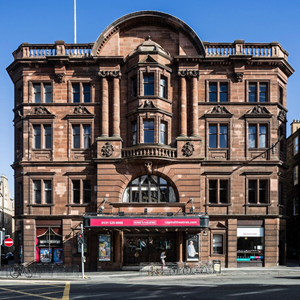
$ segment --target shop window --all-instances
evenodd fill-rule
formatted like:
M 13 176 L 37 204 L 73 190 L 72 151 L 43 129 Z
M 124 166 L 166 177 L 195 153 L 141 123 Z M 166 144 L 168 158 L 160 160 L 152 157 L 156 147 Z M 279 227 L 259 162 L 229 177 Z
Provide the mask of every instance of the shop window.
M 154 120 L 144 120 L 143 124 L 144 142 L 145 143 L 154 143 Z
M 73 203 L 75 204 L 79 204 L 90 203 L 91 201 L 91 182 L 90 180 L 86 180 L 80 179 L 78 180 L 72 180 L 72 191 Z
M 146 203 L 151 202 L 149 203 L 162 202 L 177 202 L 176 197 L 173 189 L 171 185 L 164 179 L 160 177 L 152 175 L 144 175 L 137 178 L 130 182 L 126 188 L 123 195 L 123 202 L 140 203 L 144 202 Z
M 250 124 L 248 128 L 248 147 L 251 148 L 267 148 L 267 125 L 257 124 Z
M 168 98 L 166 96 L 166 80 L 163 76 L 160 80 L 160 97 L 164 98 Z
M 253 204 L 264 204 L 268 203 L 268 180 L 260 179 L 256 179 L 258 180 L 249 180 L 248 183 L 248 203 Z
M 223 245 L 223 234 L 213 234 L 213 254 L 224 254 Z
M 160 125 L 160 143 L 163 144 L 167 144 L 167 124 L 164 122 L 163 121 Z
M 33 102 L 36 103 L 51 103 L 52 101 L 52 88 L 50 82 L 49 84 L 45 83 L 37 83 L 33 84 Z
M 78 124 L 76 125 L 72 125 L 73 139 L 73 146 L 72 144 L 73 149 L 78 149 L 82 148 L 86 149 L 90 147 L 91 145 L 91 127 L 90 125 L 82 124 Z
M 298 165 L 297 165 L 293 167 L 293 185 L 297 185 L 298 183 Z
M 259 102 L 263 103 L 268 101 L 267 95 L 268 85 L 267 83 L 255 82 L 256 83 L 251 82 L 248 86 L 248 102 L 254 103 L 255 102 Z
M 293 215 L 296 216 L 298 215 L 298 206 L 299 208 L 298 196 L 294 197 L 293 198 Z
M 209 102 L 228 102 L 228 84 L 226 81 L 225 83 L 219 82 L 211 82 L 210 81 L 208 91 L 209 89 Z
M 208 194 L 209 200 L 208 198 L 209 203 L 216 204 L 221 203 L 228 203 L 228 180 L 214 179 L 210 179 L 208 184 L 209 184 L 208 190 L 209 189 Z
M 215 124 L 213 125 L 209 125 L 209 148 L 227 148 L 228 146 L 228 127 L 227 125 L 219 124 Z
M 50 180 L 33 180 L 33 193 L 34 203 L 37 204 L 51 204 L 52 202 L 52 181 Z
M 38 149 L 51 149 L 52 147 L 52 130 L 51 125 L 41 124 L 37 125 L 33 125 L 34 139 L 33 144 L 33 148 Z
M 136 122 L 132 124 L 132 135 L 133 141 L 132 139 L 132 144 L 135 145 L 137 144 L 137 124 Z
M 144 75 L 143 80 L 144 96 L 150 96 L 154 95 L 154 75 L 148 74 L 150 75 Z
M 298 153 L 299 138 L 297 135 L 293 140 L 293 155 L 299 154 Z

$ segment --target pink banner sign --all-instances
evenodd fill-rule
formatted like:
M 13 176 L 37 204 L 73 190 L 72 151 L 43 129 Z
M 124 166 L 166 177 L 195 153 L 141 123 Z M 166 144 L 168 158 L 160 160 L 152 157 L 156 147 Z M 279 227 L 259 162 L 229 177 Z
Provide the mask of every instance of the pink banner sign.
M 193 218 L 185 219 L 181 218 L 167 219 L 161 219 L 153 218 L 149 219 L 137 218 L 128 219 L 124 218 L 116 219 L 112 218 L 108 218 L 94 219 L 90 218 L 90 226 L 109 227 L 200 227 L 200 218 Z

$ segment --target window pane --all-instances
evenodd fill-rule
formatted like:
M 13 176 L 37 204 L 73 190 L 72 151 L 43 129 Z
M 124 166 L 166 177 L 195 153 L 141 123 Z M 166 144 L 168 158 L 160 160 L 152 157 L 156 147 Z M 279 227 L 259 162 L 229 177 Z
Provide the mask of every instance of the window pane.
M 223 203 L 227 203 L 228 201 L 228 181 L 226 180 L 220 180 L 220 202 Z
M 209 148 L 216 148 L 217 146 L 217 126 L 215 125 L 209 125 Z
M 84 180 L 83 183 L 83 199 L 84 203 L 88 203 L 91 202 L 91 181 L 89 180 Z
M 48 85 L 44 85 L 44 102 L 47 103 L 51 103 L 51 85 L 46 84 Z
M 223 235 L 221 234 L 214 234 L 213 237 L 213 253 L 218 254 L 223 254 Z
M 51 125 L 44 125 L 44 130 L 45 148 L 48 149 L 52 148 L 51 145 Z
M 210 83 L 209 86 L 209 102 L 216 102 L 217 100 L 217 83 Z
M 293 181 L 294 185 L 297 185 L 298 183 L 298 166 L 295 166 L 293 169 Z
M 44 189 L 45 199 L 45 203 L 48 204 L 52 203 L 52 185 L 51 180 L 45 180 L 44 183 Z
M 160 126 L 160 143 L 165 144 L 167 144 L 167 138 L 166 125 L 165 123 L 161 123 Z
M 262 203 L 267 203 L 267 181 L 265 180 L 260 180 L 259 183 L 259 202 Z
M 90 125 L 85 125 L 83 126 L 84 138 L 84 148 L 89 148 L 91 145 L 91 129 Z
M 34 130 L 34 148 L 37 149 L 41 149 L 41 125 L 35 125 L 33 126 Z
M 228 100 L 228 87 L 227 83 L 221 83 L 220 86 L 220 102 L 227 102 Z
M 90 99 L 90 85 L 88 84 L 84 84 L 83 87 L 83 92 L 84 94 L 83 93 L 84 100 L 83 98 L 84 102 L 84 103 L 88 103 L 91 102 Z
M 137 144 L 137 123 L 134 123 L 132 126 L 133 141 L 133 145 Z
M 209 180 L 209 203 L 217 203 L 217 180 Z
M 226 148 L 228 147 L 227 142 L 227 125 L 220 125 L 220 148 Z
M 267 86 L 268 85 L 264 83 L 260 83 L 259 90 L 259 102 L 266 102 Z
M 35 84 L 33 85 L 34 95 L 34 100 L 33 98 L 34 103 L 40 103 L 41 101 L 41 85 L 39 84 Z
M 80 148 L 80 125 L 73 125 L 73 148 Z
M 166 98 L 166 80 L 162 78 L 160 80 L 160 97 Z
M 145 75 L 144 78 L 144 94 L 145 96 L 150 95 L 154 95 L 154 76 L 150 75 Z
M 41 204 L 41 181 L 39 180 L 35 180 L 34 182 L 33 180 L 34 192 L 34 203 L 39 204 Z
M 250 125 L 248 129 L 248 147 L 251 148 L 255 148 L 256 146 L 256 125 Z
M 267 146 L 267 126 L 265 125 L 260 125 L 259 130 L 259 147 L 262 148 L 266 148 Z
M 79 90 L 80 92 L 80 88 L 79 84 L 74 84 L 72 85 L 73 97 L 73 103 L 79 103 L 80 101 L 80 95 Z
M 74 180 L 72 181 L 73 187 L 73 203 L 78 203 L 76 204 L 80 203 L 80 180 Z
M 256 84 L 249 84 L 248 100 L 250 102 L 256 102 Z
M 154 143 L 154 121 L 144 121 L 144 143 Z
M 257 184 L 256 180 L 249 180 L 248 185 L 248 202 L 251 203 L 256 203 L 256 184 Z

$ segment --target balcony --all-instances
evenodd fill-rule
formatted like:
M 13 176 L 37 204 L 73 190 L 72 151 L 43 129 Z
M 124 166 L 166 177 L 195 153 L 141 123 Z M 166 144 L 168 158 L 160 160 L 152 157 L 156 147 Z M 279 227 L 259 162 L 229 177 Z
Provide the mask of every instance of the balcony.
M 167 158 L 172 159 L 177 157 L 177 149 L 175 148 L 171 148 L 167 146 L 159 145 L 139 144 L 141 145 L 125 148 L 124 147 L 121 151 L 122 158 L 139 157 L 150 157 Z

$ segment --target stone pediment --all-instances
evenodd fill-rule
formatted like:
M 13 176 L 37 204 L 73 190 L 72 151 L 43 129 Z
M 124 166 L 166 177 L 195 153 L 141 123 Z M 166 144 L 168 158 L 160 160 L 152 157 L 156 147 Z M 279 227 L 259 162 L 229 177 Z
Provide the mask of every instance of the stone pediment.
M 144 58 L 141 62 L 142 63 L 158 63 L 152 56 L 148 55 L 146 55 L 148 56 Z
M 86 107 L 80 105 L 76 107 L 75 106 L 73 114 L 78 115 L 92 115 L 88 110 Z
M 40 105 L 40 106 L 33 107 L 29 114 L 25 117 L 30 118 L 39 118 L 43 117 L 43 118 L 47 117 L 49 118 L 53 118 L 56 116 L 50 112 L 46 107 Z
M 227 108 L 225 106 L 219 105 L 217 105 L 213 107 L 205 113 L 205 117 L 230 117 L 228 118 L 232 117 L 233 114 L 229 112 Z
M 156 108 L 156 107 L 153 102 L 154 101 L 148 100 L 144 100 L 143 102 L 139 107 L 139 109 L 147 109 Z
M 245 117 L 249 117 L 247 118 L 254 117 L 268 117 L 268 118 L 272 117 L 272 115 L 265 107 L 260 105 L 256 105 L 247 112 L 246 111 Z
M 157 52 L 165 55 L 170 56 L 170 53 L 167 51 L 157 43 L 153 41 L 152 41 L 150 36 L 148 36 L 146 41 L 145 41 L 136 48 L 137 51 L 141 53 L 153 52 Z

